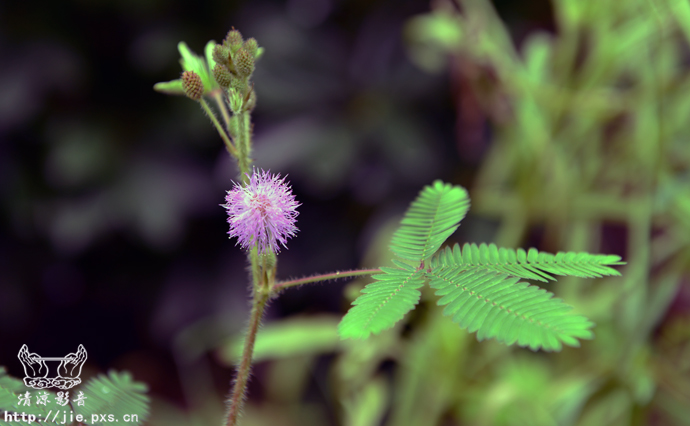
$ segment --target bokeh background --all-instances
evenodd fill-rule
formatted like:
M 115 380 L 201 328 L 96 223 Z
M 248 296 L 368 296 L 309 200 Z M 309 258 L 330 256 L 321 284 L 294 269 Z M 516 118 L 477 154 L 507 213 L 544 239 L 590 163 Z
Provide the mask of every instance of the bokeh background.
M 394 329 L 366 342 L 338 342 L 334 327 L 366 280 L 317 284 L 288 291 L 270 304 L 245 418 L 251 425 L 690 425 L 690 285 L 686 279 L 690 263 L 690 82 L 688 78 L 690 6 L 681 1 L 458 1 L 396 0 L 180 1 L 60 1 L 0 2 L 0 361 L 14 377 L 24 376 L 16 354 L 23 344 L 43 356 L 64 356 L 83 343 L 89 354 L 83 378 L 111 369 L 126 370 L 148 385 L 154 402 L 149 424 L 186 425 L 219 424 L 232 375 L 234 339 L 243 331 L 249 311 L 246 258 L 227 234 L 222 198 L 238 175 L 217 134 L 196 102 L 153 92 L 153 84 L 179 77 L 177 43 L 183 40 L 199 54 L 209 39 L 221 40 L 232 26 L 266 48 L 253 77 L 259 103 L 253 115 L 256 165 L 287 176 L 301 205 L 297 235 L 279 257 L 279 279 L 360 267 L 377 267 L 388 262 L 387 240 L 407 205 L 424 185 L 438 179 L 468 187 L 474 204 L 452 242 L 494 242 L 503 246 L 610 253 L 624 256 L 623 277 L 592 281 L 564 280 L 547 287 L 597 323 L 595 340 L 557 354 L 535 353 L 490 342 L 481 343 L 439 314 L 433 294 L 425 294 L 419 308 Z

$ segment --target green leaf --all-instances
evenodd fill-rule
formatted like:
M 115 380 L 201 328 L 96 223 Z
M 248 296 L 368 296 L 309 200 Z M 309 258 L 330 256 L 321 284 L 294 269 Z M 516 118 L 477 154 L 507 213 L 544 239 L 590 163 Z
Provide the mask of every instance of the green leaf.
M 448 185 L 438 180 L 431 186 L 426 186 L 412 203 L 402 219 L 400 228 L 393 235 L 390 247 L 393 252 L 402 259 L 409 260 L 417 263 L 425 260 L 432 256 L 449 236 L 456 230 L 467 212 L 470 204 L 467 192 L 463 187 Z
M 191 51 L 185 42 L 178 43 L 178 50 L 181 56 L 180 62 L 184 71 L 194 71 L 201 79 L 204 89 L 204 95 L 212 91 L 219 88 L 210 71 L 215 66 L 215 62 L 212 57 L 212 51 L 216 44 L 215 41 L 209 41 L 205 47 L 205 57 L 200 56 Z M 176 95 L 184 95 L 181 78 L 172 81 L 156 83 L 153 89 L 162 93 Z
M 14 392 L 7 388 L 0 386 L 0 411 L 4 411 L 0 418 L 0 425 L 6 425 L 2 421 L 5 412 L 12 413 L 23 413 L 35 416 L 37 420 L 31 423 L 21 421 L 8 423 L 14 425 L 27 425 L 29 424 L 48 425 L 52 423 L 47 420 L 49 413 L 55 414 L 57 409 L 64 409 L 55 402 L 56 393 L 45 390 L 36 391 L 27 387 L 22 384 L 23 390 Z M 41 393 L 45 392 L 49 395 L 47 405 L 37 404 L 37 392 Z M 30 405 L 19 404 L 19 395 L 24 396 L 29 391 L 30 401 Z M 62 410 L 58 418 L 62 421 Z
M 22 380 L 7 375 L 5 367 L 0 366 L 0 389 L 6 389 L 12 392 L 23 392 L 27 390 L 26 386 Z
M 350 397 L 342 400 L 344 418 L 343 423 L 346 426 L 373 426 L 380 425 L 385 414 L 388 405 L 389 389 L 387 380 L 383 377 L 376 377 L 368 382 L 357 392 L 352 392 Z
M 341 343 L 336 331 L 337 319 L 330 316 L 326 317 L 316 317 L 296 318 L 268 324 L 260 329 L 257 335 L 253 355 L 253 362 L 259 362 L 263 360 L 303 355 L 318 354 L 335 351 Z M 234 339 L 222 348 L 220 354 L 221 359 L 230 365 L 235 365 L 241 356 L 244 345 L 244 336 Z
M 180 62 L 182 67 L 184 71 L 193 71 L 201 76 L 206 71 L 205 69 L 206 65 L 202 58 L 197 55 L 191 51 L 186 43 L 183 41 L 178 43 L 178 50 L 181 56 Z
M 213 90 L 218 88 L 218 85 L 210 72 L 209 63 L 207 59 L 197 55 L 191 51 L 184 41 L 178 44 L 178 49 L 182 57 L 181 64 L 184 71 L 193 71 L 199 75 L 204 87 L 204 94 L 206 94 Z M 208 55 L 209 50 L 211 53 L 215 45 L 215 41 L 209 41 L 205 48 L 205 54 Z
M 77 389 L 74 396 L 81 390 L 86 398 L 83 406 L 74 406 L 75 413 L 83 415 L 89 425 L 107 424 L 99 421 L 93 423 L 89 422 L 92 414 L 111 414 L 122 423 L 125 415 L 129 415 L 131 420 L 126 424 L 142 424 L 148 416 L 149 408 L 149 399 L 146 394 L 147 385 L 133 381 L 129 373 L 121 373 L 111 370 L 107 376 L 101 374 L 91 380 L 84 386 Z M 131 417 L 136 415 L 136 419 Z
M 207 69 L 211 71 L 212 71 L 216 64 L 215 60 L 213 58 L 213 51 L 216 45 L 216 41 L 210 40 L 206 45 L 204 51 L 207 64 Z M 215 79 L 211 78 L 214 82 L 215 85 Z
M 409 20 L 407 24 L 406 33 L 414 42 L 425 44 L 428 48 L 430 44 L 439 47 L 448 52 L 453 52 L 460 46 L 464 36 L 464 32 L 462 26 L 462 22 L 455 16 L 449 13 L 439 12 L 416 16 Z
M 54 413 L 56 409 L 63 409 L 55 401 L 56 394 L 52 391 L 44 390 L 37 391 L 26 386 L 23 381 L 7 375 L 4 367 L 0 366 L 0 411 L 12 413 L 23 413 L 35 416 L 36 420 L 31 423 L 24 421 L 5 423 L 2 421 L 4 414 L 0 414 L 0 425 L 10 424 L 14 426 L 18 425 L 23 426 L 34 425 L 47 425 L 51 423 L 45 419 L 51 411 Z M 48 394 L 48 400 L 47 405 L 37 404 L 37 396 L 44 392 Z M 20 405 L 19 395 L 25 396 L 29 391 L 30 405 Z
M 344 317 L 337 328 L 341 338 L 365 339 L 372 333 L 376 334 L 394 325 L 419 302 L 421 294 L 418 289 L 424 285 L 423 271 L 398 261 L 393 261 L 399 268 L 381 267 L 382 273 L 371 276 L 377 281 L 369 284 L 362 290 L 362 294 L 352 303 L 352 307 Z
M 484 272 L 495 272 L 519 278 L 536 280 L 546 282 L 555 278 L 549 274 L 564 276 L 573 276 L 583 278 L 593 278 L 605 276 L 619 276 L 620 273 L 608 265 L 623 265 L 618 255 L 595 255 L 587 253 L 559 252 L 556 255 L 539 251 L 533 248 L 526 252 L 521 248 L 516 250 L 502 248 L 498 248 L 493 244 L 488 245 L 484 244 L 479 245 L 466 243 L 462 248 L 457 244 L 451 249 L 447 247 L 432 258 L 431 267 L 455 266 L 464 274 L 470 274 Z
M 183 88 L 181 79 L 176 79 L 178 80 L 174 80 L 166 82 L 159 82 L 154 85 L 154 90 L 163 93 L 173 95 L 185 95 Z
M 490 270 L 467 272 L 460 266 L 443 266 L 431 269 L 427 274 L 431 279 L 431 287 L 437 290 L 435 295 L 442 296 L 438 305 L 447 305 L 442 312 L 469 332 L 477 332 L 478 341 L 490 338 L 494 338 L 509 345 L 516 343 L 523 347 L 528 346 L 532 349 L 561 350 L 563 343 L 570 346 L 579 346 L 579 339 L 591 339 L 593 335 L 590 329 L 594 324 L 582 316 L 568 314 L 571 308 L 545 290 L 519 281 L 518 277 L 511 277 L 504 273 Z

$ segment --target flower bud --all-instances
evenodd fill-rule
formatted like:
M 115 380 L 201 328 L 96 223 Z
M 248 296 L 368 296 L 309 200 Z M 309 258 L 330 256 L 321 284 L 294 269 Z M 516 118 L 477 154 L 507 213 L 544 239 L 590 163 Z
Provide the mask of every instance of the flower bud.
M 235 50 L 241 46 L 243 42 L 242 36 L 240 32 L 232 28 L 228 33 L 225 38 L 223 44 L 228 47 L 233 47 Z
M 244 42 L 243 49 L 247 51 L 253 58 L 255 58 L 258 50 L 258 44 L 255 38 L 250 38 Z
M 231 84 L 232 80 L 232 76 L 226 67 L 221 65 L 219 62 L 214 67 L 212 71 L 214 77 L 216 81 L 221 87 L 226 88 Z
M 243 103 L 243 98 L 242 94 L 233 89 L 230 89 L 228 94 L 229 96 L 229 102 L 231 110 L 234 114 L 238 114 L 242 111 Z
M 228 64 L 229 53 L 229 49 L 221 45 L 216 45 L 213 50 L 212 55 L 214 61 L 219 64 L 226 65 Z
M 253 72 L 255 67 L 253 55 L 252 55 L 244 49 L 239 49 L 233 57 L 233 61 L 237 74 L 241 76 L 246 78 L 250 77 Z
M 203 84 L 199 75 L 193 71 L 184 71 L 181 77 L 183 89 L 186 96 L 193 100 L 198 101 L 202 98 L 204 90 Z

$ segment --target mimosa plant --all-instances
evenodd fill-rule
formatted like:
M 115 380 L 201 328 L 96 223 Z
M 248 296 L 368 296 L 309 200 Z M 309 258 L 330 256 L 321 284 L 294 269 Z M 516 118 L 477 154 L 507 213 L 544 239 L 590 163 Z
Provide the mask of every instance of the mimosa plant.
M 208 42 L 204 57 L 197 56 L 182 42 L 178 46 L 184 71 L 180 79 L 155 85 L 156 90 L 172 94 L 183 94 L 199 103 L 211 120 L 238 166 L 239 174 L 235 188 L 228 192 L 224 207 L 229 213 L 230 234 L 245 251 L 251 265 L 252 287 L 252 309 L 240 363 L 228 403 L 227 426 L 236 426 L 246 395 L 254 345 L 267 302 L 286 289 L 309 283 L 371 274 L 375 281 L 366 286 L 338 327 L 341 338 L 363 339 L 393 326 L 418 304 L 421 295 L 420 288 L 428 284 L 440 298 L 437 304 L 446 306 L 443 312 L 464 329 L 477 333 L 478 340 L 494 338 L 509 345 L 515 344 L 535 350 L 559 351 L 563 345 L 579 346 L 579 339 L 591 339 L 593 323 L 583 316 L 570 314 L 571 307 L 544 290 L 521 280 L 550 281 L 556 276 L 591 278 L 620 274 L 611 266 L 623 265 L 619 256 L 569 252 L 552 254 L 530 250 L 498 248 L 494 245 L 477 244 L 441 248 L 447 238 L 456 231 L 470 206 L 469 193 L 462 187 L 438 181 L 424 188 L 409 207 L 391 241 L 394 267 L 343 271 L 287 281 L 276 281 L 277 253 L 296 232 L 297 203 L 285 178 L 252 167 L 252 127 L 250 115 L 256 104 L 256 97 L 251 80 L 256 61 L 263 52 L 254 39 L 244 40 L 239 32 L 232 29 L 221 44 Z M 206 102 L 206 98 L 214 100 L 215 110 Z

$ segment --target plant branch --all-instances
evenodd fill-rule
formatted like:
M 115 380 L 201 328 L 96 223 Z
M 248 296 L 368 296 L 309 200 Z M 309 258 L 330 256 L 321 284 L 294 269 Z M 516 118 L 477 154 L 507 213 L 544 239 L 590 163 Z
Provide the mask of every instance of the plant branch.
M 203 98 L 199 101 L 205 111 L 210 118 L 224 142 L 228 151 L 232 156 L 236 158 L 238 157 L 238 153 L 228 135 L 221 125 L 218 121 L 215 114 L 208 105 L 206 101 Z
M 344 271 L 337 271 L 333 273 L 317 275 L 293 280 L 278 282 L 273 286 L 272 291 L 274 293 L 281 291 L 286 288 L 292 287 L 304 284 L 352 277 L 367 275 L 372 275 L 382 271 L 375 267 L 374 269 L 368 269 Z

